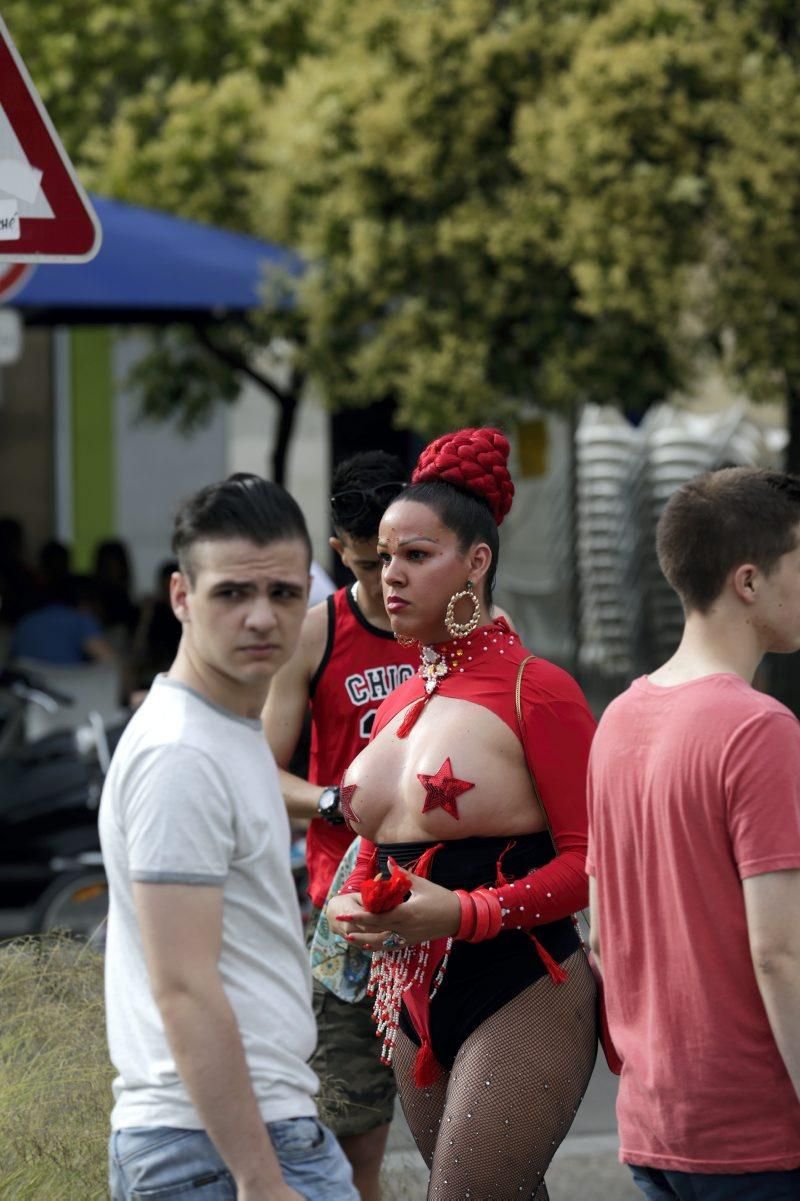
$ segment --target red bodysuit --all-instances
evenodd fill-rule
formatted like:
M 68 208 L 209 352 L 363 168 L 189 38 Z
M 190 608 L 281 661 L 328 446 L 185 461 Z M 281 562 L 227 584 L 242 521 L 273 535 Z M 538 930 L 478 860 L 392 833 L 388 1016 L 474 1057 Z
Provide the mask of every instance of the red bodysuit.
M 490 879 L 502 908 L 502 932 L 530 931 L 555 925 L 586 905 L 589 891 L 584 862 L 587 848 L 586 777 L 589 750 L 596 723 L 579 687 L 566 672 L 545 660 L 534 658 L 524 668 L 521 693 L 522 728 L 517 722 L 515 694 L 519 666 L 529 655 L 502 618 L 463 639 L 435 647 L 448 661 L 448 673 L 437 680 L 433 694 L 481 704 L 502 719 L 522 742 L 549 824 L 557 855 L 509 881 L 501 862 Z M 444 938 L 431 946 L 427 968 L 414 987 L 405 987 L 403 999 L 421 1042 L 427 1041 L 427 999 L 437 962 L 448 950 Z M 421 703 L 427 695 L 424 679 L 418 675 L 397 688 L 379 709 L 373 729 L 373 738 L 404 709 Z M 365 880 L 373 877 L 379 867 L 379 847 L 363 838 L 357 865 L 342 891 L 358 891 Z M 454 878 L 445 875 L 440 882 L 449 887 L 472 887 L 487 880 L 485 875 L 472 883 L 462 864 Z M 473 844 L 474 858 L 480 858 L 480 844 L 497 841 L 490 839 L 466 839 L 459 849 L 457 837 L 444 845 L 449 850 L 467 850 L 466 843 Z M 380 977 L 382 960 L 404 952 L 379 952 L 376 973 Z M 456 943 L 460 955 L 475 950 L 471 944 Z M 350 802 L 358 813 L 358 789 Z M 527 955 L 535 951 L 526 938 Z M 546 950 L 541 957 L 546 964 L 550 957 Z M 550 843 L 545 834 L 535 837 Z

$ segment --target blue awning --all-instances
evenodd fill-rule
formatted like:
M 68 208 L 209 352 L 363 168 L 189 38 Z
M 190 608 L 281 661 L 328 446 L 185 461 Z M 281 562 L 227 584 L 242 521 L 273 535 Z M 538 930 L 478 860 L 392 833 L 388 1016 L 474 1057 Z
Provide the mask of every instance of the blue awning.
M 258 239 L 92 195 L 92 201 L 103 229 L 103 244 L 96 258 L 85 264 L 41 264 L 10 303 L 24 312 L 27 320 L 35 323 L 130 322 L 148 323 L 198 319 L 206 315 L 218 318 L 262 307 L 262 290 L 270 271 L 298 275 L 302 269 L 301 259 L 293 252 Z

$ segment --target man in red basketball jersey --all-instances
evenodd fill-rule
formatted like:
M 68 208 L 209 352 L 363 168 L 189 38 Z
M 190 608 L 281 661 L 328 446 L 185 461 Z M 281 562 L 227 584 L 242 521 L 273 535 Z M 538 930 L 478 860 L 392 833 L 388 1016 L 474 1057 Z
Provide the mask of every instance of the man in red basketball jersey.
M 355 455 L 337 468 L 332 479 L 331 513 L 335 534 L 330 543 L 357 581 L 308 611 L 295 655 L 274 678 L 264 712 L 265 731 L 279 766 L 285 768 L 295 750 L 309 705 L 311 712 L 311 747 L 308 780 L 281 770 L 281 784 L 290 817 L 310 821 L 307 834 L 308 891 L 316 911 L 322 907 L 339 864 L 354 836 L 342 818 L 338 786 L 347 767 L 367 743 L 377 708 L 391 691 L 415 673 L 419 664 L 419 646 L 403 647 L 394 640 L 382 598 L 380 561 L 376 549 L 378 526 L 383 512 L 402 489 L 407 473 L 400 460 L 380 450 Z M 315 980 L 314 1004 L 320 1039 L 311 1065 L 346 1089 L 343 1108 L 329 1122 L 352 1164 L 355 1182 L 363 1201 L 378 1201 L 380 1169 L 393 1110 L 395 1089 L 393 1073 L 380 1063 L 380 1041 L 375 1036 L 371 998 L 355 1003 L 344 1002 Z

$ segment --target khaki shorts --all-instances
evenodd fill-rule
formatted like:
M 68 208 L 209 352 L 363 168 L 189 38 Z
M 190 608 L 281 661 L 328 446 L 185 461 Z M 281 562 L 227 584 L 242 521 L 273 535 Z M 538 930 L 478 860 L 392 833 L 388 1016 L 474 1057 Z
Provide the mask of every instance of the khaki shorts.
M 315 979 L 313 995 L 313 1006 L 318 1029 L 318 1044 L 309 1064 L 321 1079 L 320 1102 L 325 1122 L 338 1137 L 363 1134 L 389 1123 L 393 1117 L 396 1089 L 393 1070 L 380 1062 L 382 1039 L 376 1036 L 375 1024 L 372 1018 L 373 998 L 367 997 L 356 1003 L 344 1002 Z

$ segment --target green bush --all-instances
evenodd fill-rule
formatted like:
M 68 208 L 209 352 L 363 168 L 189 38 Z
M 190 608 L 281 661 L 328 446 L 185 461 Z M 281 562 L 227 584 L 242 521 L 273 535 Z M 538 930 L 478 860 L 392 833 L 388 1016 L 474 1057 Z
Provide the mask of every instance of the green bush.
M 107 1143 L 114 1071 L 107 1054 L 103 991 L 103 958 L 96 951 L 65 936 L 56 934 L 11 941 L 0 945 L 0 1201 L 107 1201 Z M 383 1185 L 384 1201 L 410 1201 L 418 1195 L 409 1181 L 385 1170 Z M 342 1104 L 339 1083 L 323 1079 L 318 1100 L 322 1120 L 328 1120 Z
M 106 1049 L 101 958 L 94 950 L 57 935 L 7 942 L 0 949 L 0 1197 L 5 1201 L 100 1201 L 107 1198 L 106 1155 L 113 1072 Z

